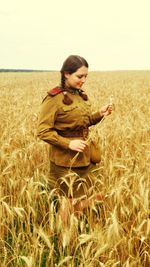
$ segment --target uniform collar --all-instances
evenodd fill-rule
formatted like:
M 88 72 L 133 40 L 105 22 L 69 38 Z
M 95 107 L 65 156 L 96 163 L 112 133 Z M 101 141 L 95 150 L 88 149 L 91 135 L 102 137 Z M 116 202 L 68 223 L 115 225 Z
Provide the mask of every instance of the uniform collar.
M 66 91 L 72 94 L 76 95 L 80 95 L 83 91 L 83 90 L 71 87 L 69 88 L 65 88 L 65 89 L 61 87 L 60 87 L 62 91 Z

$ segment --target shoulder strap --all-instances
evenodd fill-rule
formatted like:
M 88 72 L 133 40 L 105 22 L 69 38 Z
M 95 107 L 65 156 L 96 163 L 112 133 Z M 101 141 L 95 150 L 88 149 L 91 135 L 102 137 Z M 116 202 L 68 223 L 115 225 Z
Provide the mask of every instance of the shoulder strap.
M 47 95 L 54 96 L 58 94 L 63 92 L 60 87 L 56 87 L 47 92 L 49 94 Z

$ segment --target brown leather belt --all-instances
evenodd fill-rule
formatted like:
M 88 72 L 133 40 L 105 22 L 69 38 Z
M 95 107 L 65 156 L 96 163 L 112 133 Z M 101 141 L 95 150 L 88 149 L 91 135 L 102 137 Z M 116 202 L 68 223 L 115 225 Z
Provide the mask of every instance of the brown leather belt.
M 87 138 L 88 136 L 89 131 L 88 128 L 86 128 L 84 129 L 71 131 L 67 130 L 65 131 L 57 130 L 57 132 L 58 134 L 64 137 L 80 137 Z

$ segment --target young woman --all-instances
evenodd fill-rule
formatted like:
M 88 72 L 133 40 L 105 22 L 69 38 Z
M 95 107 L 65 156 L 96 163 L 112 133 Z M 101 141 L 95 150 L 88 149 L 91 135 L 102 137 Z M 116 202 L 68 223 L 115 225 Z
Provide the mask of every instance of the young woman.
M 100 198 L 100 193 L 95 191 L 96 178 L 92 172 L 92 171 L 95 166 L 91 161 L 90 144 L 88 140 L 89 132 L 89 127 L 98 123 L 105 116 L 111 114 L 112 110 L 112 106 L 108 104 L 109 105 L 104 106 L 94 113 L 91 113 L 91 107 L 87 96 L 82 88 L 87 78 L 88 72 L 88 63 L 83 57 L 75 55 L 70 55 L 64 62 L 61 69 L 61 84 L 58 86 L 50 90 L 43 101 L 39 118 L 38 135 L 40 139 L 50 144 L 50 172 L 49 185 L 51 189 L 55 188 L 58 194 L 66 196 L 70 201 L 71 205 L 75 211 L 82 211 L 91 202 L 87 199 Z M 81 199 L 78 203 L 77 199 Z

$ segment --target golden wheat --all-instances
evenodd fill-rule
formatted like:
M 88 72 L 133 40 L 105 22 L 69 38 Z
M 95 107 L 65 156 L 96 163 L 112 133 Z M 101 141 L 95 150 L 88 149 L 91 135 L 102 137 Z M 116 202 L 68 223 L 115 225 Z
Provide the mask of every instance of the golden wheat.
M 150 71 L 121 71 L 119 72 L 90 72 L 85 88 L 91 100 L 93 112 L 104 104 L 114 102 L 115 106 L 114 113 L 98 125 L 91 127 L 91 133 L 93 137 L 98 134 L 101 141 L 102 162 L 97 167 L 96 175 L 102 194 L 107 195 L 106 199 L 92 205 L 81 218 L 71 214 L 68 228 L 63 229 L 62 223 L 58 209 L 58 204 L 55 198 L 55 190 L 49 191 L 47 178 L 49 173 L 48 145 L 36 138 L 38 116 L 40 108 L 40 103 L 48 90 L 59 83 L 59 73 L 55 72 L 47 73 L 0 73 L 0 101 L 1 105 L 0 114 L 1 121 L 0 126 L 0 142 L 1 146 L 0 153 L 0 267 L 17 266 L 38 267 L 42 266 L 95 267 L 146 267 L 150 266 L 150 177 Z

